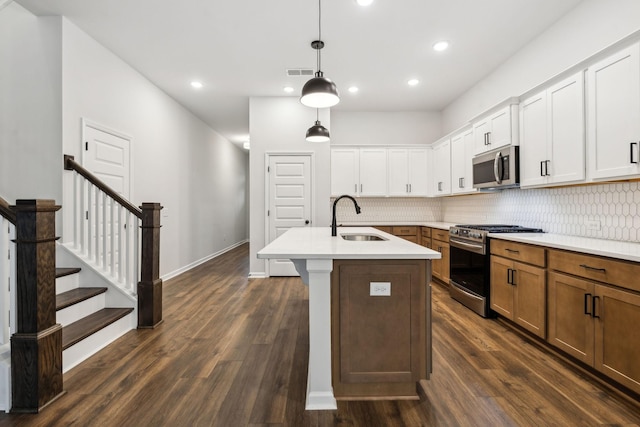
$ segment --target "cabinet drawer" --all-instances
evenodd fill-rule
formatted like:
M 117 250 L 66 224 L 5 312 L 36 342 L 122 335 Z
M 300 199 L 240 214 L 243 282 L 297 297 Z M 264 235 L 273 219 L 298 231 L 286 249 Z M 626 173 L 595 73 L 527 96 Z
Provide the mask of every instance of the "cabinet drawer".
M 430 238 L 431 236 L 431 228 L 427 227 L 421 227 L 421 234 L 423 238 Z
M 397 236 L 417 236 L 417 227 L 415 226 L 396 226 L 392 227 L 392 234 L 396 235 Z
M 491 254 L 515 260 L 542 267 L 545 267 L 545 248 L 541 247 L 497 239 L 491 239 Z
M 593 280 L 602 282 L 637 291 L 640 291 L 640 282 L 637 277 L 640 277 L 640 264 L 632 262 L 619 260 L 559 250 L 550 249 L 549 252 L 549 269 L 564 272 L 573 275 Z
M 449 234 L 448 230 L 437 229 L 433 228 L 431 234 L 432 238 L 443 242 L 449 242 Z

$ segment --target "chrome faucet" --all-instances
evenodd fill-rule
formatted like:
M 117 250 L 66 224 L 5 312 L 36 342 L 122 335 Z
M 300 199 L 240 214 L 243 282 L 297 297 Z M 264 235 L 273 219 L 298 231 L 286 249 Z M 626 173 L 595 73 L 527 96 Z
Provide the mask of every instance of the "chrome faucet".
M 333 236 L 337 236 L 337 232 L 336 209 L 336 205 L 339 200 L 343 198 L 347 198 L 352 200 L 353 201 L 356 213 L 359 214 L 361 213 L 361 209 L 357 202 L 352 196 L 346 195 L 342 195 L 335 199 L 334 203 L 333 204 L 332 221 L 331 228 L 331 235 Z

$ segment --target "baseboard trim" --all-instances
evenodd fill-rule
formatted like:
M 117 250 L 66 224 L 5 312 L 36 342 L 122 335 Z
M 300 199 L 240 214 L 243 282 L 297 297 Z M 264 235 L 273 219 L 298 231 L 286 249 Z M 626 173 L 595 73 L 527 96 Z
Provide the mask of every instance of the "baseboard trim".
M 171 272 L 161 276 L 162 280 L 165 281 L 175 277 L 192 269 L 206 262 L 222 255 L 248 242 L 250 240 L 245 239 L 221 250 L 191 263 L 185 266 L 175 270 Z

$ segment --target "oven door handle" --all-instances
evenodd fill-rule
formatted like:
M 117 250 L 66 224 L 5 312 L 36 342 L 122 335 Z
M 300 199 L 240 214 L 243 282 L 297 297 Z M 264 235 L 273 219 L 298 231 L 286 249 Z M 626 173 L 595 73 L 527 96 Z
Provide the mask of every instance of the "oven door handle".
M 481 245 L 467 243 L 450 237 L 450 245 L 456 247 L 463 249 L 465 249 L 478 254 L 484 255 L 485 253 L 485 249 L 484 245 L 480 244 Z

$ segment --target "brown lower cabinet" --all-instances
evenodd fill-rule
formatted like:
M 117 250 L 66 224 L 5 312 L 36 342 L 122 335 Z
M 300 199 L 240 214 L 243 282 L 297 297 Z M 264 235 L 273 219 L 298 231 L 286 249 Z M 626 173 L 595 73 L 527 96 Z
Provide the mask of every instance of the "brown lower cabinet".
M 545 248 L 499 240 L 494 240 L 491 246 L 491 272 L 490 301 L 491 307 L 494 311 L 524 328 L 542 338 L 546 338 L 546 289 Z M 519 260 L 526 260 L 526 263 Z
M 431 249 L 441 253 L 441 259 L 432 261 L 432 270 L 433 277 L 439 280 L 448 286 L 450 277 L 450 253 L 449 236 L 448 231 L 433 228 L 431 231 Z
M 640 294 L 555 271 L 549 271 L 548 276 L 548 341 L 559 349 L 599 371 L 635 392 L 640 393 L 640 316 Z
M 424 260 L 335 260 L 332 276 L 331 302 L 332 318 L 332 380 L 336 399 L 374 399 L 417 398 L 417 381 L 428 378 L 430 359 L 430 303 L 428 283 L 429 275 L 428 262 Z M 390 296 L 371 296 L 372 288 L 379 283 L 390 283 Z

